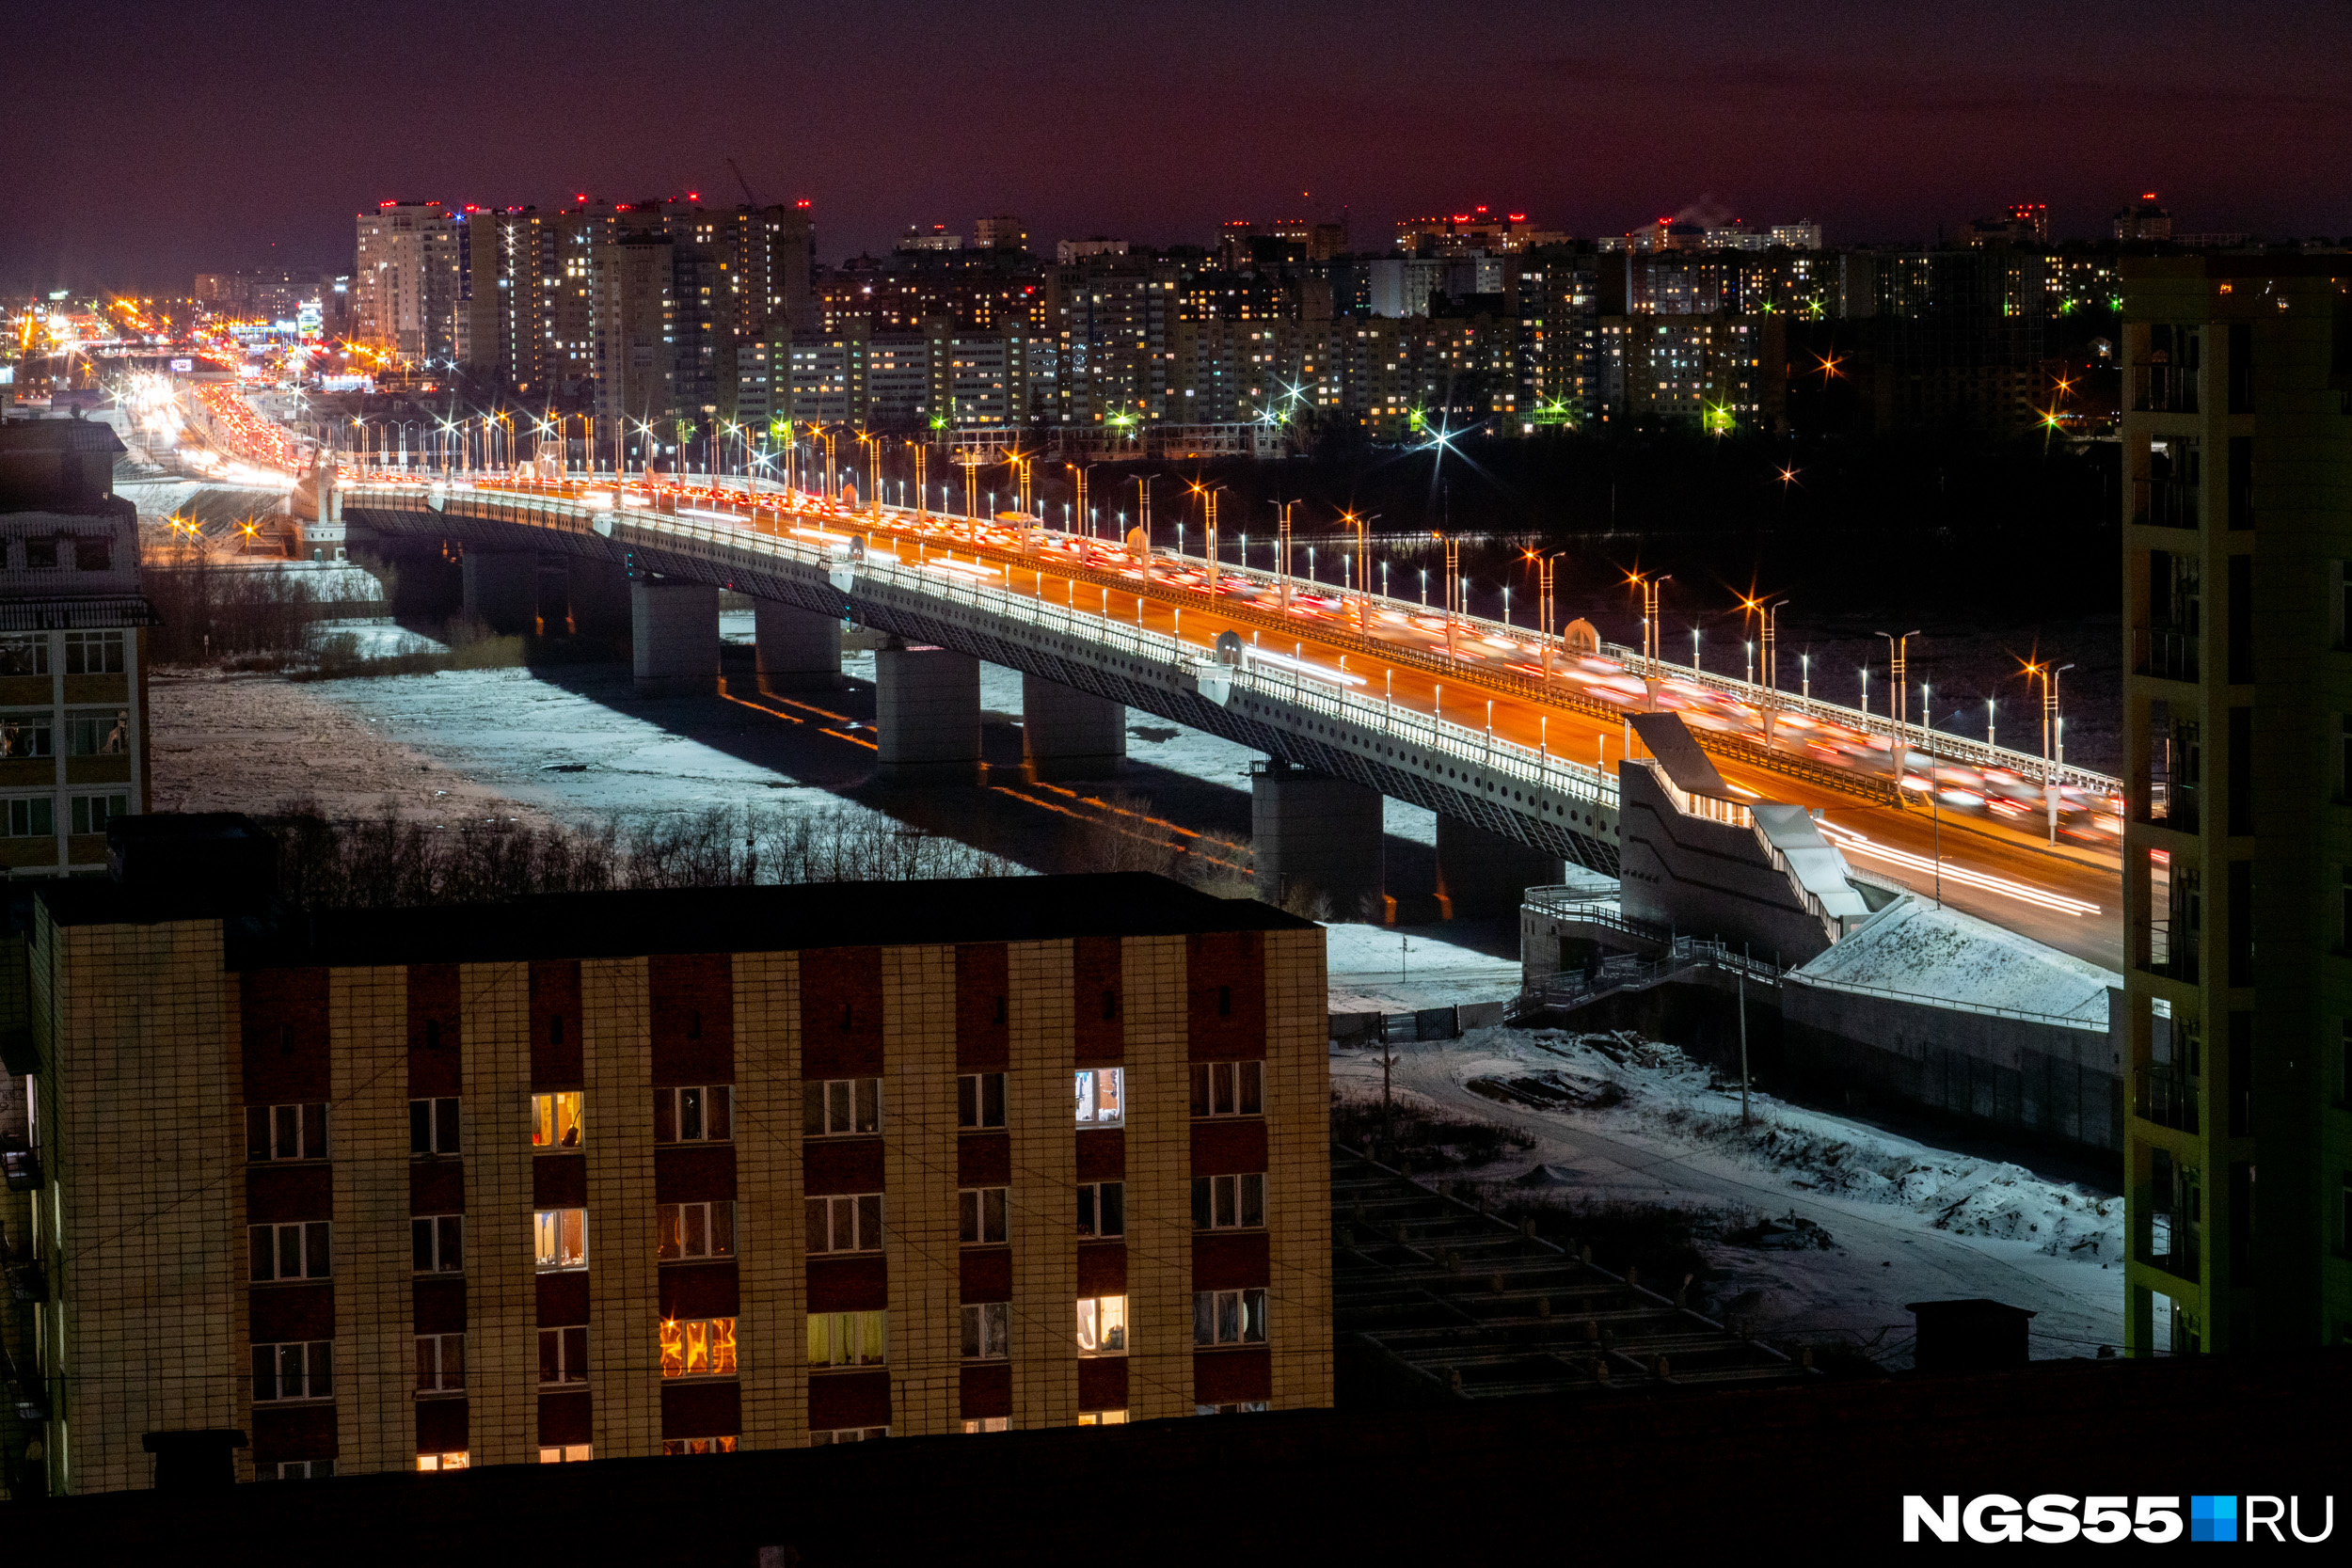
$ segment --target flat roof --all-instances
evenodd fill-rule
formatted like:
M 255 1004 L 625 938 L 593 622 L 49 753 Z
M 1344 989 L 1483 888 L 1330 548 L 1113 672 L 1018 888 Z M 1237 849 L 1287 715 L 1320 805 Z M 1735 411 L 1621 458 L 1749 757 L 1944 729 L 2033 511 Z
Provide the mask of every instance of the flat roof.
M 1316 928 L 1314 924 L 1254 900 L 1218 898 L 1148 872 L 1080 875 L 624 891 L 539 895 L 498 903 L 256 913 L 232 908 L 199 890 L 151 890 L 94 879 L 44 885 L 37 895 L 59 926 L 121 925 L 226 919 L 228 965 L 231 970 L 637 957 L 660 954 L 782 951 Z

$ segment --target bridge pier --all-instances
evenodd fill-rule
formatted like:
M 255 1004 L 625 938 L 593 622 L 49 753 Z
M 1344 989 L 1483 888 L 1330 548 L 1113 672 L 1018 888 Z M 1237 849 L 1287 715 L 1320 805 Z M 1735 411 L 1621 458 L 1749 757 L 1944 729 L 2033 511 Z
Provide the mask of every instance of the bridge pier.
M 1560 859 L 1441 814 L 1437 815 L 1436 850 L 1438 894 L 1451 919 L 1518 913 L 1526 887 L 1560 884 L 1565 871 Z
M 1026 673 L 1023 677 L 1023 722 L 1025 770 L 1030 780 L 1106 778 L 1115 774 L 1125 756 L 1126 705 Z
M 840 686 L 841 619 L 759 598 L 754 604 L 758 689 L 768 693 L 826 689 Z
M 538 611 L 539 559 L 536 550 L 489 551 L 468 547 L 461 560 L 462 603 L 465 617 L 485 624 L 494 631 L 504 635 L 532 631 Z
M 978 782 L 981 767 L 978 659 L 937 647 L 911 647 L 894 639 L 876 653 L 877 777 L 886 782 L 972 784 Z
M 1252 826 L 1258 896 L 1268 902 L 1283 903 L 1295 895 L 1322 895 L 1331 901 L 1335 918 L 1384 914 L 1384 798 L 1378 791 L 1276 760 L 1252 770 Z
M 718 689 L 721 645 L 716 588 L 699 584 L 637 579 L 630 582 L 634 684 L 639 694 L 661 696 L 710 694 Z

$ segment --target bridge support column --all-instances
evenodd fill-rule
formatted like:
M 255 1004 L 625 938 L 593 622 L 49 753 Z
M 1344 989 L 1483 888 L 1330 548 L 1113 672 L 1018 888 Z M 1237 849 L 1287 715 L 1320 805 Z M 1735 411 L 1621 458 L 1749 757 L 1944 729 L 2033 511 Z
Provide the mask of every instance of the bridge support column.
M 934 647 L 911 648 L 895 640 L 877 651 L 878 778 L 888 782 L 973 784 L 980 776 L 979 663 L 975 657 Z
M 538 556 L 536 550 L 485 551 L 469 547 L 461 561 L 463 614 L 502 634 L 526 633 L 534 630 L 538 594 Z
M 754 605 L 758 688 L 764 692 L 803 691 L 839 687 L 842 636 L 839 618 L 758 598 Z
M 1320 895 L 1329 901 L 1333 918 L 1384 916 L 1384 800 L 1376 790 L 1274 760 L 1252 772 L 1252 821 L 1257 896 L 1270 904 Z
M 720 640 L 716 587 L 660 580 L 632 580 L 630 585 L 635 686 L 639 694 L 662 696 L 709 694 L 717 690 L 720 663 Z
M 1030 779 L 1099 779 L 1113 776 L 1125 756 L 1126 705 L 1036 675 L 1023 674 L 1023 721 L 1025 770 Z
M 1560 859 L 1440 814 L 1437 816 L 1436 852 L 1439 896 L 1452 919 L 1516 913 L 1527 887 L 1558 884 L 1565 873 Z

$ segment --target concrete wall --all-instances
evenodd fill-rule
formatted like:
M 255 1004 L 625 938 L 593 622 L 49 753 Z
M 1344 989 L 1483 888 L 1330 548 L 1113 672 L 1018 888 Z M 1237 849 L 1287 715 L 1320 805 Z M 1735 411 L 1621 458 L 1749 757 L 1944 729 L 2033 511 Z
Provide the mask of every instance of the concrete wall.
M 1438 893 L 1453 919 L 1499 914 L 1517 909 L 1528 887 L 1558 884 L 1564 873 L 1561 859 L 1441 814 L 1436 820 L 1436 853 Z
M 1793 966 L 1827 949 L 1831 942 L 1820 920 L 1803 907 L 1788 875 L 1774 867 L 1754 831 L 1683 815 L 1645 766 L 1620 764 L 1621 905 L 1627 918 L 1745 946 L 1756 957 Z
M 1278 901 L 1296 894 L 1319 893 L 1328 897 L 1341 916 L 1356 915 L 1381 900 L 1384 879 L 1384 800 L 1378 791 L 1277 761 L 1263 766 L 1252 778 L 1252 823 L 1257 889 L 1262 896 Z

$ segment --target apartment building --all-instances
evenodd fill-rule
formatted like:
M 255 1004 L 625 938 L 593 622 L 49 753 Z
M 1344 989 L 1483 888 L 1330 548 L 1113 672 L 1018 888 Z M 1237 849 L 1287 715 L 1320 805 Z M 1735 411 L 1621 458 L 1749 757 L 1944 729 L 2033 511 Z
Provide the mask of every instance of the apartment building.
M 140 592 L 135 509 L 112 492 L 113 464 L 125 449 L 110 425 L 76 419 L 0 423 L 0 876 L 37 876 L 103 867 L 108 822 L 149 807 L 147 628 L 154 615 Z
M 226 1433 L 246 1479 L 719 1452 L 1328 1404 L 1332 1386 L 1323 940 L 1311 923 L 1139 875 L 562 895 L 504 906 L 273 915 L 246 874 L 193 874 L 180 833 L 215 856 L 251 838 L 237 820 L 150 817 L 117 841 L 121 876 L 44 891 L 30 930 L 36 1320 L 48 1487 L 68 1495 L 148 1485 L 150 1433 Z
M 2209 256 L 2123 262 L 2125 729 L 2129 803 L 2123 853 L 2131 1111 L 2124 1136 L 2130 1218 L 2126 1342 L 2136 1354 L 2284 1349 L 2352 1338 L 2352 258 Z
M 437 202 L 389 201 L 355 215 L 356 260 L 353 287 L 356 341 L 380 350 L 401 364 L 447 363 L 461 357 L 461 341 L 471 330 L 465 287 L 468 240 L 465 217 Z

